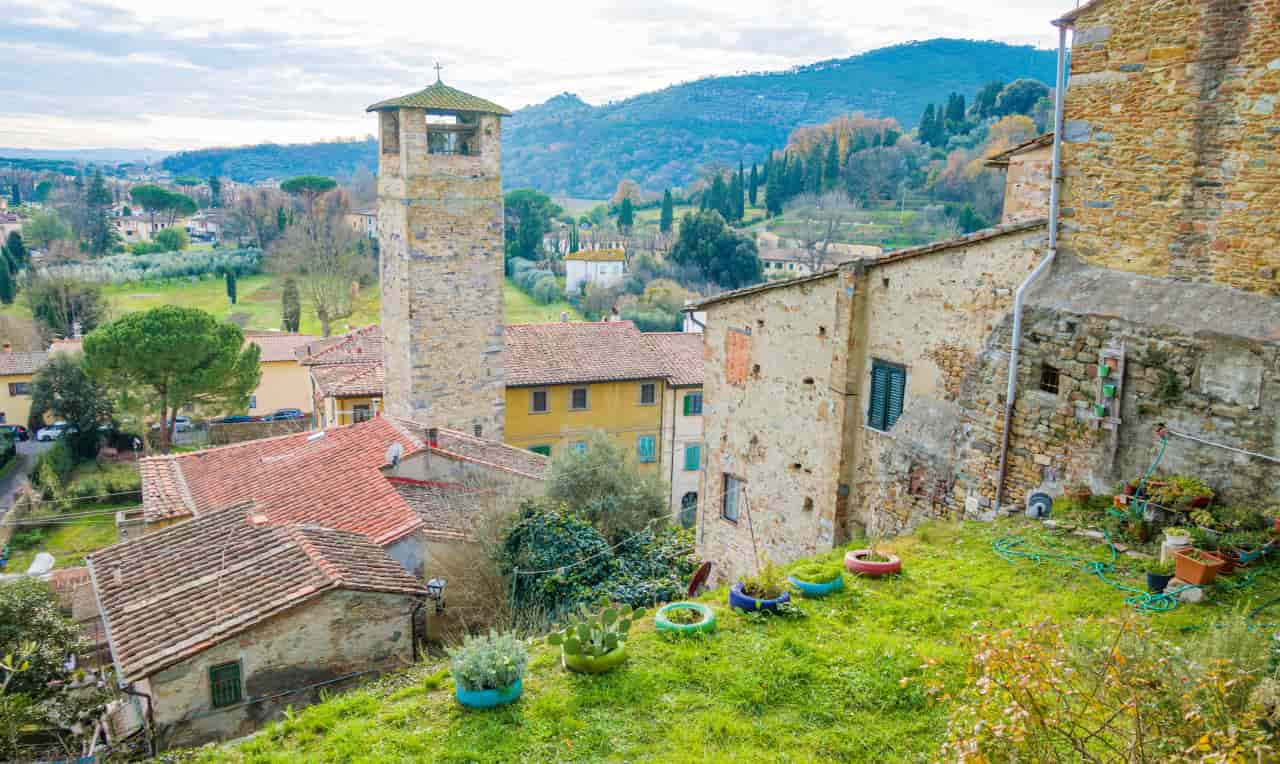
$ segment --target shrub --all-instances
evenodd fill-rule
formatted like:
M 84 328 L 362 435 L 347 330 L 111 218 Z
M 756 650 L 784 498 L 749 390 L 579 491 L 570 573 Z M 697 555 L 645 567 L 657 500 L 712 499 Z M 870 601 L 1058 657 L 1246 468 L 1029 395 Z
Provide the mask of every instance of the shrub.
M 775 599 L 783 594 L 788 589 L 789 585 L 781 569 L 770 560 L 766 559 L 755 576 L 746 577 L 742 579 L 743 586 L 742 590 L 745 595 L 758 599 L 767 600 Z
M 580 655 L 592 658 L 599 658 L 613 651 L 626 641 L 631 625 L 645 614 L 643 608 L 634 610 L 630 605 L 625 604 L 615 609 L 606 596 L 598 602 L 599 612 L 592 613 L 583 608 L 571 618 L 565 628 L 548 635 L 547 642 L 552 645 L 561 646 L 565 654 L 571 656 Z
M 823 563 L 814 561 L 805 563 L 793 569 L 792 576 L 807 583 L 820 584 L 827 584 L 842 576 L 842 568 L 837 563 Z
M 68 263 L 46 266 L 40 272 L 45 275 L 67 277 L 96 284 L 121 284 L 145 281 L 164 281 L 188 278 L 197 278 L 230 270 L 241 276 L 259 273 L 262 269 L 262 251 L 254 249 L 209 251 L 179 251 L 158 253 L 114 255 L 80 263 Z
M 65 440 L 59 439 L 47 450 L 40 454 L 35 463 L 31 477 L 31 481 L 33 485 L 43 490 L 46 496 L 61 489 L 66 479 L 76 464 L 70 448 Z
M 557 279 L 553 277 L 540 279 L 534 286 L 531 295 L 539 304 L 550 304 L 561 300 L 564 296 L 563 291 L 560 286 Z
M 465 690 L 474 691 L 506 688 L 522 677 L 529 658 L 526 646 L 512 632 L 500 633 L 491 630 L 487 635 L 478 635 L 467 637 L 462 646 L 447 650 L 450 657 L 450 671 L 457 684 Z

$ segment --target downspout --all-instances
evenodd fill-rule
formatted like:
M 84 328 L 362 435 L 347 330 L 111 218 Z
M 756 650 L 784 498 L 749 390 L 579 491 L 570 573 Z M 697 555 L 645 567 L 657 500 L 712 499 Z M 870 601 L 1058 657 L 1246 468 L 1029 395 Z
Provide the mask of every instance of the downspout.
M 1048 224 L 1049 238 L 1047 254 L 1016 290 L 1013 311 L 1012 337 L 1008 370 L 1008 377 L 994 509 L 999 512 L 1004 496 L 1004 486 L 1007 473 L 1009 446 L 1016 392 L 1018 363 L 1021 338 L 1023 301 L 1027 290 L 1048 268 L 1055 259 L 1057 252 L 1058 220 L 1061 174 L 1061 148 L 1066 77 L 1066 45 L 1067 27 L 1065 23 L 1059 23 L 1059 36 L 1055 90 L 1054 131 L 1052 154 L 1052 168 Z

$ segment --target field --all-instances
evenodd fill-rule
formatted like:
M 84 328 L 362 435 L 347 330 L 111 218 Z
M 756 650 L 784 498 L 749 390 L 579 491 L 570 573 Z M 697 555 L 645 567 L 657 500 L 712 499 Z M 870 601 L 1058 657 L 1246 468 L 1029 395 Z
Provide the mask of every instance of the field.
M 638 623 L 627 645 L 630 660 L 612 673 L 596 676 L 566 673 L 550 645 L 535 646 L 524 680 L 524 695 L 515 705 L 486 711 L 466 711 L 455 702 L 446 663 L 425 664 L 299 712 L 237 746 L 206 748 L 195 755 L 202 762 L 391 762 L 668 761 L 683 762 L 934 761 L 975 649 L 973 636 L 1051 619 L 1072 635 L 1096 645 L 1109 627 L 1085 619 L 1127 615 L 1122 593 L 1081 571 L 1049 563 L 1009 562 L 992 552 L 995 540 L 1011 534 L 1092 560 L 1106 560 L 1106 547 L 1045 530 L 1025 519 L 999 523 L 930 524 L 889 544 L 904 561 L 903 576 L 872 581 L 846 576 L 844 591 L 822 600 L 802 601 L 803 616 L 779 618 L 749 617 L 727 610 L 723 588 L 702 598 L 716 610 L 719 632 L 703 639 L 669 639 L 653 631 L 651 616 Z M 1187 645 L 1215 619 L 1247 611 L 1248 596 L 1264 601 L 1280 593 L 1275 570 L 1266 570 L 1251 587 L 1223 594 L 1216 604 L 1191 606 L 1143 617 L 1162 637 Z M 1114 577 L 1131 586 L 1140 586 L 1138 566 L 1122 557 Z M 944 694 L 930 695 L 924 688 L 927 679 L 939 681 Z
M 51 517 L 46 525 L 20 527 L 11 542 L 12 552 L 6 573 L 24 572 L 38 553 L 46 551 L 55 557 L 55 569 L 82 565 L 85 555 L 118 541 L 114 515 L 118 510 L 139 505 L 136 497 L 102 495 L 112 492 L 103 486 L 106 481 L 137 474 L 136 466 L 131 463 L 100 465 L 94 462 L 86 462 L 75 467 L 68 480 L 67 489 L 72 490 L 87 483 L 100 498 L 93 501 L 72 500 L 64 511 Z
M 235 323 L 248 330 L 268 331 L 281 329 L 281 283 L 278 277 L 266 274 L 241 277 L 237 283 L 238 302 L 233 307 L 227 300 L 224 283 L 220 278 L 153 285 L 111 285 L 104 288 L 115 316 L 167 304 L 198 308 Z M 581 320 L 580 314 L 566 302 L 540 306 L 508 281 L 503 294 L 508 323 L 533 323 L 559 320 L 561 311 L 568 311 L 572 319 Z M 380 293 L 377 285 L 363 290 L 353 316 L 335 322 L 332 330 L 335 334 L 344 331 L 347 324 L 357 328 L 380 321 Z M 304 299 L 300 332 L 319 335 L 320 324 Z M 29 313 L 20 299 L 13 305 L 3 307 L 0 312 L 29 320 Z

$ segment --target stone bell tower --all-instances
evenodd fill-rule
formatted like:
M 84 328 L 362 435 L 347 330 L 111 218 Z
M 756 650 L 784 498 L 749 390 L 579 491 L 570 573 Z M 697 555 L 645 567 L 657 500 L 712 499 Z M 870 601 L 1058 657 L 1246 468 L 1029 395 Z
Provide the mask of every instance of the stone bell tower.
M 443 84 L 440 80 L 418 92 L 374 104 L 367 109 L 379 115 L 378 228 L 382 298 L 381 306 L 385 372 L 384 403 L 387 414 L 498 440 L 503 439 L 505 394 L 503 352 L 504 207 L 501 186 L 501 118 L 510 114 L 506 109 Z

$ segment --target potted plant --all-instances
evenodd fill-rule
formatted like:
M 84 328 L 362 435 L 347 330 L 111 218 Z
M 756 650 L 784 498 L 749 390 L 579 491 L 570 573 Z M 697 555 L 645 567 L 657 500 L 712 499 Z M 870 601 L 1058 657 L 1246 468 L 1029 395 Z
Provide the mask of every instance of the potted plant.
M 457 699 L 462 705 L 473 708 L 490 708 L 514 702 L 522 695 L 522 677 L 528 661 L 528 652 L 524 643 L 509 632 L 500 634 L 492 630 L 486 635 L 469 636 L 461 646 L 449 650 L 450 670 L 455 682 Z
M 1164 592 L 1175 571 L 1175 563 L 1171 561 L 1153 561 L 1148 564 L 1146 571 L 1146 579 L 1148 591 L 1154 594 L 1158 594 Z
M 790 595 L 787 589 L 787 583 L 780 570 L 772 561 L 765 560 L 756 576 L 745 578 L 733 584 L 729 592 L 729 603 L 731 607 L 748 612 L 776 612 L 790 602 Z
M 1223 561 L 1212 553 L 1196 548 L 1175 551 L 1175 569 L 1176 577 L 1193 585 L 1202 586 L 1212 584 L 1223 565 Z
M 565 628 L 548 635 L 547 640 L 549 644 L 561 647 L 562 663 L 567 669 L 581 673 L 606 673 L 626 660 L 625 644 L 629 630 L 634 620 L 643 616 L 643 608 L 634 610 L 626 603 L 619 608 L 612 607 L 607 598 L 602 598 L 599 612 L 592 613 L 583 608 L 577 616 L 571 616 Z
M 794 569 L 788 580 L 805 598 L 819 598 L 835 591 L 841 591 L 843 587 L 843 571 L 839 565 L 815 562 L 808 562 Z
M 901 561 L 897 556 L 879 549 L 883 536 L 877 533 L 869 538 L 869 544 L 867 548 L 849 551 L 845 556 L 845 566 L 847 570 L 856 574 L 873 578 L 900 573 L 901 569 Z
M 1093 411 L 1094 415 L 1098 417 L 1102 417 L 1106 416 L 1107 412 L 1107 408 L 1105 404 L 1101 402 L 1097 402 L 1093 404 Z
M 1183 527 L 1177 526 L 1169 526 L 1164 529 L 1164 533 L 1167 544 L 1172 547 L 1183 547 L 1190 546 L 1192 542 L 1191 535 L 1191 531 Z
M 1103 396 L 1106 398 L 1114 398 L 1116 394 L 1116 385 L 1111 383 L 1107 383 L 1109 384 L 1104 384 L 1102 388 L 1103 392 Z
M 665 605 L 656 612 L 655 619 L 655 627 L 658 631 L 685 634 L 714 632 L 716 627 L 716 618 L 714 612 L 707 606 L 700 603 L 684 601 L 677 601 Z
M 1227 563 L 1237 567 L 1245 567 L 1269 552 L 1271 548 L 1271 541 L 1267 532 L 1263 531 L 1235 531 L 1224 535 L 1221 539 L 1219 556 L 1222 556 Z
M 1110 364 L 1104 363 L 1100 363 L 1097 368 L 1098 377 L 1102 378 L 1106 378 L 1110 376 L 1111 368 Z

